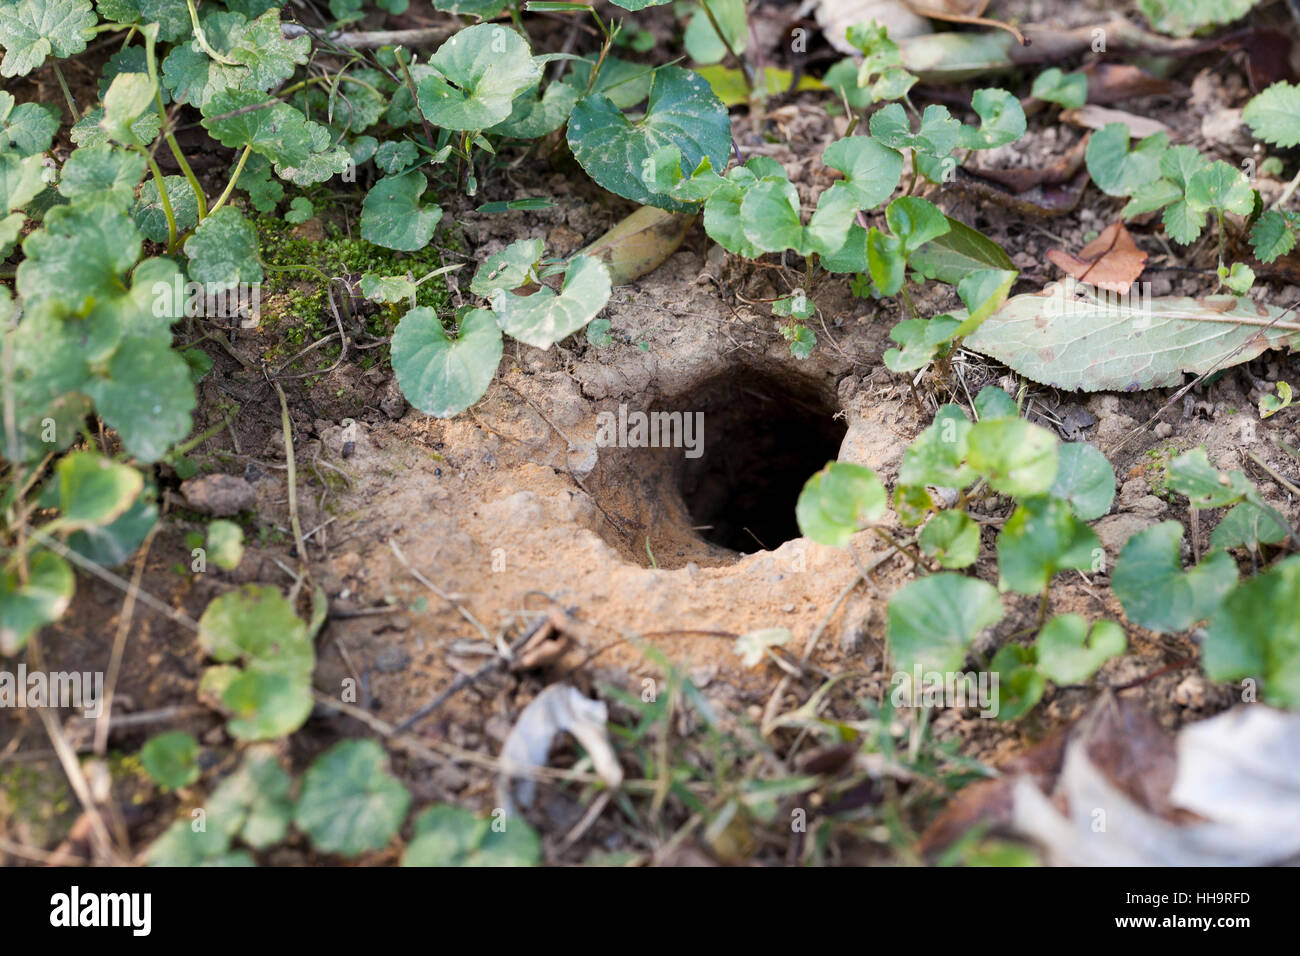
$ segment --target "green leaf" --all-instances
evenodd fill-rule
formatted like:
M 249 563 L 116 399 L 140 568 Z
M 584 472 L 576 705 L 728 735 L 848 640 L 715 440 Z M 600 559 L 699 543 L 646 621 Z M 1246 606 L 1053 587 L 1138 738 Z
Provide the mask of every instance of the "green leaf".
M 912 443 L 905 451 L 900 468 L 899 483 L 906 486 L 920 486 L 933 485 L 937 487 L 959 489 L 971 484 L 978 475 L 966 462 L 972 425 L 958 406 L 949 404 L 939 408 L 934 420 Z
M 177 103 L 192 105 L 207 112 L 215 95 L 227 91 L 239 91 L 240 85 L 249 79 L 249 72 L 245 67 L 218 62 L 212 59 L 193 42 L 175 44 L 161 64 L 161 81 Z M 237 13 L 214 9 L 203 14 L 200 24 L 210 47 L 227 59 L 247 24 L 245 17 Z M 257 91 L 249 89 L 240 91 L 253 96 Z
M 975 90 L 971 105 L 981 121 L 978 129 L 965 126 L 960 127 L 958 145 L 964 148 L 980 150 L 994 148 L 1011 143 L 1021 138 L 1026 130 L 1026 117 L 1018 99 L 1005 90 L 994 88 Z M 946 155 L 951 150 L 944 150 L 935 155 Z
M 1180 454 L 1169 463 L 1169 489 L 1188 497 L 1191 508 L 1202 509 L 1222 507 L 1236 503 L 1256 491 L 1254 486 L 1241 470 L 1224 473 L 1211 466 L 1203 446 Z
M 975 562 L 978 556 L 980 537 L 979 525 L 963 512 L 946 510 L 933 517 L 921 531 L 918 542 L 923 553 L 938 560 L 941 567 L 952 569 L 967 567 Z
M 927 278 L 954 285 L 971 272 L 985 269 L 1014 270 L 1014 263 L 998 244 L 980 232 L 958 220 L 948 217 L 949 231 L 926 242 L 909 257 L 910 266 Z
M 168 223 L 162 205 L 157 181 L 151 177 L 141 185 L 138 198 L 133 211 L 134 222 L 147 239 L 159 243 L 167 242 L 169 235 Z M 198 205 L 197 196 L 184 176 L 165 176 L 163 180 L 178 234 L 193 228 L 198 222 Z
M 1122 218 L 1127 219 L 1148 212 L 1158 211 L 1173 202 L 1181 202 L 1183 195 L 1183 189 L 1167 179 L 1161 178 L 1136 187 L 1121 213 Z
M 886 209 L 886 219 L 892 233 L 901 243 L 904 256 L 908 256 L 930 241 L 947 233 L 950 227 L 948 218 L 933 204 L 918 197 L 905 196 L 892 201 Z
M 999 675 L 997 717 L 1001 720 L 1017 720 L 1033 709 L 1041 699 L 1046 688 L 1046 679 L 1036 666 L 1034 649 L 1014 644 L 1009 644 L 1001 647 L 990 662 L 990 669 Z
M 1229 595 L 1210 623 L 1202 649 L 1202 664 L 1207 675 L 1214 681 L 1254 679 L 1260 682 L 1263 700 L 1276 706 L 1294 709 L 1300 708 L 1300 616 L 1295 613 L 1300 604 L 1300 556 L 1291 556 L 1242 584 Z
M 1229 23 L 1246 15 L 1259 0 L 1138 0 L 1138 8 L 1157 31 L 1186 37 L 1208 26 Z
M 1094 566 L 1096 557 L 1102 553 L 1099 540 L 1093 531 L 1074 517 L 1068 504 L 1059 498 L 1040 497 L 1027 500 L 1017 508 L 998 535 L 997 544 L 1001 588 L 1028 595 L 1041 594 L 1055 574 L 1064 569 L 1091 570 Z
M 1060 68 L 1052 67 L 1039 74 L 1035 79 L 1030 94 L 1039 99 L 1059 104 L 1066 109 L 1079 109 L 1086 103 L 1088 91 L 1087 75 L 1083 72 L 1064 73 Z
M 227 54 L 227 59 L 248 68 L 247 76 L 240 79 L 240 86 L 244 89 L 269 90 L 293 75 L 297 66 L 306 64 L 311 53 L 311 38 L 305 35 L 290 39 L 284 36 L 278 9 L 270 8 L 241 30 L 238 41 Z
M 883 296 L 897 294 L 906 280 L 906 260 L 901 241 L 896 237 L 884 233 L 875 227 L 871 227 L 867 234 L 866 245 L 866 255 L 869 274 L 876 292 Z
M 166 789 L 173 790 L 189 785 L 198 779 L 200 771 L 197 760 L 199 748 L 196 739 L 187 732 L 173 731 L 154 736 L 141 748 L 140 759 L 145 769 L 153 780 Z
M 453 340 L 447 334 L 433 309 L 421 307 L 408 311 L 400 321 L 393 335 L 391 346 L 393 368 L 403 393 L 415 408 L 440 418 L 452 417 L 477 402 L 486 390 L 496 372 L 503 350 L 501 331 L 492 312 L 484 309 L 475 309 L 465 314 L 457 338 Z
M 1258 551 L 1261 544 L 1276 544 L 1285 539 L 1289 533 L 1287 527 L 1273 514 L 1253 503 L 1244 501 L 1232 507 L 1215 528 L 1211 536 L 1211 547 L 1217 549 L 1244 547 L 1253 552 Z
M 53 207 L 46 215 L 43 228 L 29 235 L 23 243 L 25 258 L 17 269 L 17 289 L 28 308 L 47 300 L 63 301 L 75 312 L 84 314 L 99 300 L 111 299 L 125 291 L 123 277 L 138 260 L 141 250 L 141 238 L 123 211 L 108 204 L 78 205 Z
M 143 475 L 128 465 L 117 464 L 95 452 L 74 452 L 62 458 L 55 467 L 60 515 L 59 526 L 66 530 L 107 525 L 126 512 L 143 489 Z
M 854 534 L 867 523 L 878 519 L 884 512 L 887 500 L 884 486 L 871 470 L 861 465 L 842 462 L 831 462 L 806 482 L 796 503 L 796 517 L 801 534 L 821 544 L 836 547 L 846 546 Z
M 413 837 L 403 856 L 402 866 L 433 866 L 442 867 L 465 866 L 536 866 L 541 860 L 540 839 L 524 819 L 518 814 L 485 820 L 462 808 L 446 805 L 431 805 L 415 817 Z
M 442 209 L 435 205 L 421 206 L 419 201 L 428 186 L 424 174 L 414 170 L 398 176 L 382 178 L 372 187 L 363 201 L 360 225 L 362 238 L 386 248 L 408 251 L 418 251 L 428 245 L 442 216 Z
M 141 495 L 134 502 L 120 517 L 105 525 L 85 528 L 70 535 L 67 540 L 68 547 L 90 561 L 106 567 L 116 567 L 125 564 L 155 524 L 159 513 L 158 506 Z
M 139 154 L 105 145 L 74 150 L 62 167 L 58 191 L 70 199 L 105 200 L 124 207 L 134 203 L 136 186 L 146 171 L 146 159 Z
M 16 105 L 13 95 L 0 90 L 0 152 L 8 144 L 23 157 L 49 150 L 60 125 L 59 113 L 56 107 L 35 103 L 24 103 Z
M 399 303 L 410 300 L 418 292 L 418 287 L 412 279 L 404 276 L 380 276 L 373 273 L 362 274 L 359 284 L 363 296 L 373 301 L 392 303 Z
M 491 297 L 497 290 L 512 291 L 531 282 L 538 282 L 536 269 L 544 251 L 544 241 L 540 239 L 521 239 L 513 242 L 503 250 L 488 257 L 478 267 L 470 286 L 472 293 L 486 298 Z
M 896 103 L 891 103 L 872 114 L 869 125 L 871 135 L 885 145 L 894 149 L 909 148 L 935 156 L 946 156 L 956 147 L 961 136 L 962 124 L 951 116 L 946 107 L 938 105 L 928 105 L 923 113 L 918 132 L 912 133 L 910 121 L 902 106 Z
M 0 211 L 21 210 L 45 189 L 44 166 L 40 155 L 20 157 L 12 153 L 0 152 Z
M 310 683 L 316 657 L 305 625 L 295 614 L 291 605 L 271 586 L 246 585 L 211 601 L 199 622 L 199 642 L 206 652 L 220 662 L 242 661 L 244 670 L 211 668 L 203 681 L 209 689 L 217 690 L 224 706 L 234 713 L 226 728 L 236 738 L 256 740 L 278 738 L 294 731 L 307 719 L 312 707 Z
M 1085 154 L 1087 168 L 1093 180 L 1102 191 L 1110 195 L 1121 196 L 1131 195 L 1141 187 L 1159 178 L 1161 158 L 1168 146 L 1168 135 L 1162 132 L 1143 139 L 1130 152 L 1129 147 L 1130 130 L 1124 123 L 1111 123 L 1091 135 Z
M 1099 295 L 1068 278 L 1042 293 L 1013 296 L 964 342 L 966 347 L 997 359 L 1031 380 L 1066 390 L 1123 392 L 1182 385 L 1185 372 L 1197 374 L 1245 362 L 1294 338 L 1295 332 L 1276 329 L 1266 330 L 1256 324 L 1283 316 L 1284 309 L 1233 296 L 1133 298 L 1118 305 L 1113 296 Z M 1239 326 L 1225 320 L 1239 315 L 1252 323 Z
M 131 336 L 125 339 L 109 361 L 107 378 L 92 378 L 83 390 L 92 398 L 101 417 L 118 432 L 127 451 L 142 462 L 158 461 L 189 432 L 192 425 L 191 415 L 196 403 L 194 386 L 185 360 L 170 348 L 170 342 L 151 337 Z
M 59 619 L 67 608 L 73 595 L 75 580 L 71 569 L 61 557 L 45 550 L 36 550 L 28 562 L 28 575 L 25 583 L 19 581 L 16 572 L 0 566 L 0 656 L 13 656 L 23 649 L 31 635 L 38 629 Z
M 300 224 L 309 220 L 314 215 L 314 208 L 310 200 L 303 196 L 297 196 L 292 199 L 289 209 L 285 211 L 284 216 L 285 221 L 292 224 Z
M 1254 284 L 1256 276 L 1252 268 L 1240 262 L 1233 262 L 1230 271 L 1226 265 L 1219 265 L 1217 272 L 1220 282 L 1238 295 L 1245 295 Z
M 1184 200 L 1178 200 L 1167 206 L 1162 215 L 1162 220 L 1169 235 L 1182 245 L 1188 245 L 1197 238 L 1205 227 L 1206 215 L 1205 210 L 1195 208 Z
M 597 93 L 583 97 L 572 110 L 567 131 L 568 142 L 576 159 L 596 182 L 609 191 L 641 203 L 679 211 L 690 211 L 692 206 L 651 191 L 644 181 L 647 163 L 658 149 L 671 144 L 680 150 L 685 168 L 694 169 L 707 157 L 713 169 L 725 169 L 731 148 L 730 119 L 725 107 L 699 75 L 679 67 L 669 66 L 655 71 L 644 118 L 630 123 L 608 97 Z
M 591 93 L 605 95 L 621 110 L 629 109 L 645 100 L 649 94 L 655 70 L 642 64 L 607 55 L 601 68 Z M 597 57 L 593 56 L 569 61 L 570 69 L 563 79 L 563 83 L 570 85 L 579 98 L 587 94 L 589 78 Z
M 1008 294 L 1018 275 L 1016 270 L 982 269 L 968 274 L 958 281 L 957 291 L 968 311 L 968 316 L 961 324 L 954 335 L 959 338 L 964 338 L 973 332 L 1006 301 Z
M 405 786 L 387 771 L 388 758 L 380 745 L 370 740 L 347 740 L 339 743 L 316 759 L 303 777 L 303 787 L 295 812 L 295 824 L 311 838 L 313 846 L 319 851 L 353 857 L 368 851 L 382 849 L 395 836 L 405 817 L 411 798 Z
M 845 177 L 844 184 L 852 194 L 860 209 L 871 209 L 888 199 L 898 185 L 901 178 L 903 160 L 900 153 L 867 136 L 853 136 L 837 140 L 825 150 L 822 157 L 824 164 L 843 173 Z
M 749 27 L 745 0 L 709 0 L 709 8 L 727 41 L 721 40 L 711 20 L 700 7 L 695 7 L 683 36 L 683 44 L 688 55 L 697 63 L 706 64 L 718 63 L 726 57 L 729 43 L 735 54 L 742 55 L 747 47 Z
M 1116 479 L 1114 471 L 1106 456 L 1092 445 L 1083 442 L 1063 443 L 1059 450 L 1059 469 L 1048 494 L 1067 502 L 1081 521 L 1089 521 L 1099 518 L 1109 511 L 1116 493 Z
M 103 98 L 104 115 L 100 122 L 100 126 L 110 138 L 119 143 L 129 144 L 134 142 L 133 124 L 154 104 L 154 83 L 146 73 L 121 73 L 114 77 Z
M 227 520 L 218 519 L 210 523 L 207 530 L 206 549 L 213 563 L 225 570 L 233 570 L 239 564 L 243 554 L 243 533 L 239 525 Z
M 428 62 L 433 71 L 421 77 L 416 84 L 419 106 L 430 122 L 447 129 L 460 130 L 482 130 L 510 118 L 515 96 L 540 81 L 541 70 L 524 39 L 512 29 L 500 25 L 485 23 L 465 28 L 442 44 Z
M 0 44 L 6 52 L 0 63 L 0 77 L 24 76 L 42 65 L 47 57 L 67 58 L 83 52 L 98 20 L 89 0 L 12 0 L 0 8 Z
M 1251 100 L 1243 110 L 1242 119 L 1251 129 L 1255 137 L 1276 146 L 1286 148 L 1300 145 L 1300 87 L 1283 81 L 1273 84 Z
M 610 297 L 611 283 L 608 268 L 597 258 L 579 255 L 570 261 L 561 290 L 559 294 L 544 286 L 530 295 L 520 296 L 503 289 L 496 290 L 491 297 L 493 311 L 502 330 L 522 342 L 540 348 L 546 348 L 582 328 L 603 309 Z
M 1015 399 L 1002 389 L 992 385 L 987 385 L 978 392 L 973 404 L 977 420 L 982 421 L 998 418 L 1019 418 L 1020 411 Z
M 248 147 L 278 165 L 293 167 L 306 163 L 313 150 L 313 127 L 297 109 L 285 103 L 276 101 L 257 91 L 245 90 L 231 90 L 215 93 L 204 103 L 202 124 L 219 143 L 233 149 Z
M 1106 661 L 1125 652 L 1128 644 L 1123 629 L 1113 621 L 1101 620 L 1094 623 L 1090 632 L 1086 619 L 1074 614 L 1056 615 L 1043 627 L 1036 642 L 1039 671 L 1058 685 L 1079 684 L 1086 680 Z
M 798 192 L 791 182 L 783 178 L 772 177 L 763 179 L 746 190 L 741 203 L 740 216 L 746 239 L 756 248 L 768 252 L 779 252 L 790 248 L 802 256 L 834 252 L 844 244 L 858 204 L 849 188 L 837 183 L 821 194 L 818 205 L 806 227 L 802 224 Z
M 1290 252 L 1296 245 L 1296 223 L 1291 215 L 1275 210 L 1268 210 L 1261 215 L 1251 228 L 1250 241 L 1256 258 L 1267 264 L 1274 262 L 1277 258 Z
M 258 241 L 256 231 L 239 210 L 231 206 L 224 206 L 202 221 L 184 245 L 184 250 L 189 259 L 189 274 L 192 279 L 218 289 L 230 289 L 242 284 L 251 285 L 262 281 L 263 271 L 258 255 Z
M 1020 419 L 995 419 L 977 423 L 970 428 L 967 460 L 971 468 L 986 478 L 993 489 L 1016 498 L 1046 494 L 1053 484 L 1059 465 L 1058 441 L 1049 430 Z
M 911 673 L 918 667 L 924 672 L 952 673 L 960 670 L 970 644 L 981 631 L 1001 620 L 1005 611 L 996 589 L 988 583 L 952 572 L 939 572 L 911 582 L 895 592 L 888 604 L 888 646 L 896 670 Z
M 1244 215 L 1250 214 L 1254 206 L 1254 192 L 1242 171 L 1223 161 L 1215 161 L 1193 174 L 1187 185 L 1186 200 L 1191 208 L 1197 210 L 1219 210 Z
M 1112 588 L 1131 622 L 1156 632 L 1182 632 L 1214 613 L 1237 582 L 1237 565 L 1225 551 L 1214 551 L 1192 570 L 1183 572 L 1179 556 L 1179 544 L 1183 535 L 1183 527 L 1177 521 L 1166 521 L 1133 535 L 1125 545 L 1112 574 Z
M 292 781 L 278 762 L 274 747 L 269 745 L 255 745 L 248 750 L 240 767 L 223 781 L 211 795 L 207 804 L 209 825 L 233 838 L 237 836 L 255 849 L 265 849 L 281 842 L 287 834 L 293 815 Z

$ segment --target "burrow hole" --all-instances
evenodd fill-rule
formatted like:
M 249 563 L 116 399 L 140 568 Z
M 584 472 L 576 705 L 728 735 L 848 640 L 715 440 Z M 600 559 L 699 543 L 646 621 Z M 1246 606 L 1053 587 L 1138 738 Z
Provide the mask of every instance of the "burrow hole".
M 740 367 L 712 377 L 662 405 L 666 408 L 703 412 L 703 443 L 699 457 L 682 459 L 678 474 L 678 488 L 693 530 L 708 543 L 744 554 L 773 549 L 800 535 L 794 513 L 797 498 L 808 477 L 837 457 L 847 430 L 827 392 L 807 380 Z

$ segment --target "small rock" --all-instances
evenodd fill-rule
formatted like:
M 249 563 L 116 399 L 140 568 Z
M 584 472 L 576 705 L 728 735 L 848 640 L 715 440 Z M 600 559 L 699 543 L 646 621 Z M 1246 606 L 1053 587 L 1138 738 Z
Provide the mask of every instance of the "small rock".
M 1174 702 L 1181 706 L 1198 709 L 1205 705 L 1206 689 L 1206 681 L 1198 675 L 1190 675 L 1181 682 L 1175 689 L 1173 694 Z
M 1157 437 L 1162 439 L 1166 439 L 1172 436 L 1174 432 L 1174 426 L 1167 422 L 1159 422 L 1155 427 L 1154 431 Z
M 192 479 L 182 483 L 181 490 L 189 507 L 198 512 L 221 517 L 233 516 L 242 511 L 253 510 L 256 505 L 256 493 L 251 484 L 243 477 L 225 474 L 215 474 Z
M 1124 510 L 1132 510 L 1134 505 L 1141 499 L 1149 494 L 1149 488 L 1144 478 L 1136 477 L 1123 482 L 1117 500 L 1118 505 Z
M 1107 516 L 1094 523 L 1093 528 L 1111 561 L 1118 555 L 1129 538 L 1156 523 L 1153 518 L 1133 513 L 1121 513 Z
M 388 384 L 379 402 L 380 409 L 386 416 L 393 420 L 398 420 L 405 414 L 406 406 L 406 400 L 394 378 Z

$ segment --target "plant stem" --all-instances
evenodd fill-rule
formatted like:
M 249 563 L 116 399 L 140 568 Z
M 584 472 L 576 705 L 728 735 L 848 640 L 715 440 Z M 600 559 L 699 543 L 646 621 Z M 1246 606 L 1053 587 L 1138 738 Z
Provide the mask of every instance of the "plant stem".
M 251 145 L 247 145 L 243 150 L 240 155 L 233 173 L 227 185 L 207 215 L 214 214 L 228 200 L 234 189 L 251 152 Z
M 727 36 L 724 32 L 710 7 L 708 0 L 701 0 L 701 6 L 719 39 L 727 51 L 738 65 L 748 91 L 751 97 L 755 94 L 755 85 L 747 64 L 736 52 Z
M 1270 208 L 1274 210 L 1280 210 L 1283 205 L 1287 202 L 1300 186 L 1300 171 L 1297 171 L 1296 176 L 1292 179 L 1278 199 Z
M 162 172 L 151 154 L 137 142 L 129 145 L 145 158 L 148 165 L 158 187 L 160 202 L 168 224 L 168 249 L 173 248 L 177 238 L 177 230 L 176 221 L 166 189 Z
M 228 66 L 237 66 L 241 65 L 217 52 L 209 45 L 198 20 L 197 10 L 194 0 L 186 0 L 194 34 L 195 40 L 201 50 L 213 60 Z
M 71 121 L 74 123 L 79 119 L 78 110 L 65 78 L 56 60 L 51 60 L 57 81 L 62 91 L 70 111 Z
M 155 103 L 164 137 L 173 156 L 196 197 L 199 221 L 208 215 L 206 196 L 176 139 L 161 96 L 161 86 L 157 68 L 154 31 L 145 31 L 146 60 L 147 70 L 154 87 Z M 165 195 L 164 183 L 159 182 L 160 195 Z

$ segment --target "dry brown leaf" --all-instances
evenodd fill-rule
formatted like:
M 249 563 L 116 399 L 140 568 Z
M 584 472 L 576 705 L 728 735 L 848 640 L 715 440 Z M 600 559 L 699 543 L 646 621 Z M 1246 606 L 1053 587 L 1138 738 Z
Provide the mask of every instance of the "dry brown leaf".
M 998 28 L 1012 34 L 1022 46 L 1027 46 L 1028 42 L 1020 31 L 1011 25 L 982 16 L 988 5 L 990 0 L 904 0 L 908 7 L 922 16 L 943 21 Z
M 1015 193 L 970 172 L 961 167 L 957 167 L 955 179 L 944 188 L 951 188 L 983 201 L 991 202 L 1008 209 L 1017 214 L 1037 218 L 1045 218 L 1063 215 L 1072 211 L 1078 204 L 1089 181 L 1087 169 L 1081 169 L 1067 182 L 1038 184 L 1022 192 Z
M 1090 129 L 1099 130 L 1111 123 L 1122 123 L 1127 126 L 1133 138 L 1140 139 L 1153 135 L 1158 132 L 1170 132 L 1170 128 L 1165 124 L 1157 120 L 1120 110 L 1115 110 L 1089 103 L 1080 109 L 1063 111 L 1060 115 L 1062 120 Z
M 658 267 L 680 246 L 695 218 L 693 214 L 673 212 L 644 205 L 622 220 L 597 240 L 582 250 L 580 254 L 595 256 L 603 260 L 609 269 L 611 281 L 614 285 L 627 284 Z
M 1155 95 L 1177 95 L 1186 93 L 1186 89 L 1179 84 L 1166 79 L 1158 78 L 1130 64 L 1095 62 L 1087 65 L 1083 68 L 1088 80 L 1088 103 L 1107 105 L 1131 99 Z
M 1086 245 L 1077 257 L 1063 250 L 1055 249 L 1047 251 L 1048 260 L 1076 279 L 1107 291 L 1125 294 L 1141 274 L 1149 256 L 1141 250 L 1121 221 L 1108 226 L 1095 240 Z
M 1038 185 L 1052 185 L 1069 182 L 1076 174 L 1085 161 L 1086 147 L 1090 134 L 1086 134 L 1079 142 L 1049 166 L 1026 168 L 989 169 L 965 167 L 970 172 L 984 179 L 995 182 L 1017 193 L 1023 193 Z

